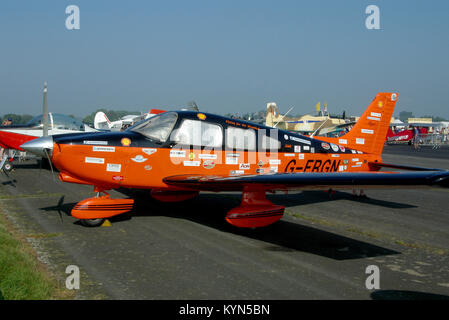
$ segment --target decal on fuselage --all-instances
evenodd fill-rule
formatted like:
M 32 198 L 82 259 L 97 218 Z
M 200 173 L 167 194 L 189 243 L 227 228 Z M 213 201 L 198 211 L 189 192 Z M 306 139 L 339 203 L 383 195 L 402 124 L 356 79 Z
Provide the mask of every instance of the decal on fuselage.
M 291 173 L 296 172 L 336 172 L 340 164 L 341 160 L 332 160 L 328 159 L 326 160 L 312 159 L 306 160 L 305 164 L 299 163 L 294 159 L 290 160 L 283 171 L 285 172 Z

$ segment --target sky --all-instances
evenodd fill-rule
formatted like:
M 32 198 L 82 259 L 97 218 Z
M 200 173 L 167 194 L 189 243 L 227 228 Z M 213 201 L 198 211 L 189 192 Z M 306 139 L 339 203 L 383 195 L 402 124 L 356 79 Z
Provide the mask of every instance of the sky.
M 145 111 L 155 107 L 173 110 L 194 100 L 201 110 L 218 114 L 254 112 L 265 109 L 268 102 L 276 102 L 282 114 L 293 106 L 292 114 L 315 113 L 316 102 L 327 102 L 329 111 L 336 114 L 360 115 L 379 91 L 399 92 L 395 115 L 402 111 L 411 111 L 417 116 L 429 114 L 449 118 L 449 0 L 419 1 L 392 0 L 377 1 L 351 0 L 339 1 L 195 0 L 173 1 L 42 0 L 38 1 L 2 0 L 0 6 L 0 114 L 13 113 L 38 115 L 42 109 L 42 89 L 44 81 L 48 81 L 48 103 L 50 111 L 84 117 L 99 108 Z M 66 29 L 66 8 L 74 4 L 80 9 L 80 30 Z M 380 29 L 368 30 L 364 22 L 370 15 L 365 12 L 368 5 L 378 5 Z

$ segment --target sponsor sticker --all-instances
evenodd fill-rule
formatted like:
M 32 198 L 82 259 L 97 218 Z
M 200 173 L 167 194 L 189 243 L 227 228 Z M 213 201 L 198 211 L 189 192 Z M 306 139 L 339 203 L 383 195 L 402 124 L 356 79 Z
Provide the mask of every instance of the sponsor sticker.
M 334 152 L 338 152 L 339 150 L 338 146 L 334 144 L 331 144 L 331 147 Z
M 296 154 L 289 153 L 285 153 L 284 156 L 287 157 L 294 157 L 295 155 Z
M 315 153 L 315 148 L 313 147 L 311 147 L 310 150 L 311 153 Z
M 203 120 L 207 119 L 206 118 L 206 115 L 202 113 L 198 113 L 197 115 L 198 119 Z
M 108 145 L 108 141 L 83 141 L 84 144 L 93 145 Z
M 397 94 L 395 93 L 394 92 L 391 96 L 391 101 L 395 101 L 397 98 Z
M 203 161 L 203 167 L 206 169 L 211 169 L 215 167 L 215 162 L 211 159 L 207 159 Z
M 321 144 L 322 148 L 324 148 L 326 150 L 330 150 L 330 145 L 327 143 L 326 142 L 322 142 Z
M 170 157 L 173 158 L 180 158 L 178 157 L 184 158 L 185 156 L 185 151 L 183 150 L 170 150 Z
M 184 166 L 193 167 L 199 167 L 201 162 L 202 161 L 183 161 Z
M 273 166 L 271 167 L 270 168 L 270 173 L 277 173 L 278 171 L 278 167 L 277 166 Z
M 371 112 L 370 114 L 371 116 L 381 118 L 381 113 Z
M 144 169 L 148 171 L 152 170 L 152 166 L 150 165 L 145 165 Z
M 226 157 L 240 157 L 240 154 L 238 153 L 228 153 L 227 152 Z
M 342 144 L 347 144 L 347 139 L 339 139 L 339 143 Z
M 346 159 L 343 159 L 343 164 L 347 164 L 350 162 Z
M 131 140 L 128 138 L 123 138 L 121 139 L 121 143 L 123 146 L 127 146 L 126 147 L 131 145 Z
M 340 155 L 338 154 L 331 154 L 331 157 L 340 157 Z
M 344 148 L 346 147 L 340 146 L 339 147 L 342 152 L 345 152 L 346 149 Z
M 291 136 L 289 138 L 294 141 L 306 144 L 311 145 L 311 141 L 295 137 Z
M 375 132 L 373 130 L 369 129 L 361 129 L 361 132 L 367 134 L 372 134 Z
M 85 157 L 85 163 L 103 164 L 104 164 L 104 158 L 99 158 L 89 157 Z
M 133 161 L 139 163 L 145 162 L 148 159 L 146 158 L 141 155 L 137 155 L 133 158 L 130 159 Z
M 261 159 L 258 163 L 258 166 L 261 167 L 265 164 L 263 162 Z
M 226 161 L 225 163 L 227 164 L 234 165 L 238 164 L 238 158 L 232 157 L 226 157 Z
M 289 140 L 288 134 L 287 136 L 285 133 L 284 138 L 285 140 Z
M 239 164 L 239 169 L 243 170 L 247 170 L 250 169 L 250 164 L 248 163 L 243 163 Z
M 298 159 L 304 159 L 304 155 L 305 154 L 302 153 L 298 154 Z
M 192 151 L 189 155 L 189 159 L 192 160 L 194 160 L 196 156 L 195 155 Z
M 264 169 L 263 168 L 260 168 L 256 169 L 256 172 L 260 174 L 263 173 L 264 173 Z
M 217 155 L 215 154 L 200 154 L 198 155 L 199 159 L 217 159 Z
M 124 179 L 124 177 L 122 176 L 112 176 L 112 179 L 115 181 L 123 181 Z
M 295 145 L 294 148 L 294 152 L 298 152 L 297 153 L 301 152 L 301 146 L 299 145 Z
M 363 154 L 363 152 L 361 151 L 357 151 L 358 154 Z
M 354 154 L 358 152 L 356 150 L 352 150 L 350 151 Z
M 361 145 L 365 144 L 365 139 L 363 138 L 356 138 L 356 144 L 363 144 Z
M 242 170 L 231 170 L 230 173 L 230 175 L 240 175 L 244 174 L 244 171 Z
M 352 161 L 355 162 L 359 161 L 359 158 L 352 158 Z
M 269 162 L 270 165 L 279 165 L 281 164 L 281 160 L 279 159 L 270 159 Z
M 303 149 L 306 150 L 310 150 L 310 147 L 308 146 L 303 146 Z
M 102 152 L 115 152 L 115 147 L 96 146 L 93 146 L 93 151 Z
M 143 152 L 148 155 L 150 155 L 154 154 L 157 150 L 158 149 L 152 148 L 142 148 L 142 152 Z
M 107 166 L 106 171 L 111 172 L 120 172 L 121 170 L 121 164 L 114 164 L 108 163 Z
M 361 165 L 352 165 L 351 167 L 355 168 L 356 167 L 361 167 Z
M 376 117 L 372 117 L 368 116 L 367 119 L 376 121 L 380 121 L 381 119 Z

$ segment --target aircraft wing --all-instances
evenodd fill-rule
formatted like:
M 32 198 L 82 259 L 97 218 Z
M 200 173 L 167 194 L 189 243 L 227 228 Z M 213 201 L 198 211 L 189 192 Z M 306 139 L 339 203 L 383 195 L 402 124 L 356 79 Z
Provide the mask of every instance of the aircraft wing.
M 312 190 L 347 189 L 360 188 L 364 189 L 377 188 L 405 188 L 428 187 L 449 187 L 449 171 L 437 170 L 439 171 L 388 172 L 366 172 L 318 173 L 282 173 L 234 176 L 191 175 L 182 175 L 170 176 L 162 179 L 167 185 L 201 191 L 241 191 L 245 188 L 248 189 L 272 191 L 277 190 Z

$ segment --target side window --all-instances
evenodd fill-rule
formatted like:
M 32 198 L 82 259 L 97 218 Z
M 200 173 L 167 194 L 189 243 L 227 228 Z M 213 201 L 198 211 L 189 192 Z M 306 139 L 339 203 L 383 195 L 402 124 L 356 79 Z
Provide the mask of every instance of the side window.
M 249 150 L 256 150 L 256 135 L 254 130 L 250 129 L 246 129 L 231 127 L 226 128 L 226 147 L 230 149 Z
M 262 135 L 261 144 L 263 150 L 279 150 L 281 146 L 281 142 L 276 138 L 270 136 L 264 135 Z
M 222 138 L 223 140 L 222 128 L 218 125 L 212 124 L 202 121 L 186 119 L 182 123 L 178 129 L 173 131 L 172 138 L 173 141 L 179 144 L 188 145 L 209 147 L 214 148 L 222 146 Z

